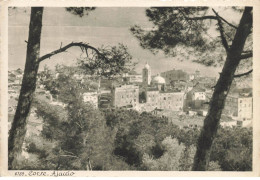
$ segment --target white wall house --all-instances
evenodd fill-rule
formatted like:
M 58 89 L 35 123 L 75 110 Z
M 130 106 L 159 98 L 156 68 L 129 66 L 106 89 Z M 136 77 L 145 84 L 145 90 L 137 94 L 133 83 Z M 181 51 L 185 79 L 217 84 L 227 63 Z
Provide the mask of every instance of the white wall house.
M 96 92 L 85 92 L 83 95 L 83 100 L 84 102 L 88 102 L 91 103 L 96 109 L 98 106 L 98 93 Z
M 195 100 L 206 100 L 206 93 L 202 91 L 195 91 L 194 93 L 193 91 L 192 98 L 193 102 Z

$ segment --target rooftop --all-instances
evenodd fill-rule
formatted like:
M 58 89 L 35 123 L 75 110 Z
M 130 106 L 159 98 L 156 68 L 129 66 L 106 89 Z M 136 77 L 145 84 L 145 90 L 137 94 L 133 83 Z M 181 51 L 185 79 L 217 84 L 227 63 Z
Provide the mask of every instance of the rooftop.
M 239 98 L 248 98 L 246 97 L 251 98 L 252 97 L 252 93 L 242 93 L 234 92 L 236 93 L 232 92 L 229 92 L 228 96 L 230 97 Z
M 174 90 L 167 90 L 165 91 L 160 91 L 160 93 L 180 93 L 180 94 L 185 92 Z
M 205 92 L 205 89 L 200 87 L 195 87 L 191 90 L 194 92 Z

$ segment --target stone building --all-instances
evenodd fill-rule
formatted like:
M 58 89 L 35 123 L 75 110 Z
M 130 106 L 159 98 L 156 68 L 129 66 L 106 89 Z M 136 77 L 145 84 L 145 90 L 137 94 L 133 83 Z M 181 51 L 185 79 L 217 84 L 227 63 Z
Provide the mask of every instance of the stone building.
M 139 84 L 140 82 L 140 85 L 143 81 L 143 75 L 141 74 L 139 74 L 134 71 L 129 71 L 131 72 L 125 73 L 123 75 L 124 80 L 128 83 L 134 83 L 132 84 L 136 83 Z
M 139 103 L 139 87 L 135 85 L 120 85 L 122 86 L 114 87 L 112 90 L 112 106 L 115 107 L 123 107 L 132 106 L 134 109 Z
M 207 99 L 207 98 L 206 94 L 205 89 L 197 87 L 194 87 L 193 89 L 187 92 L 185 102 L 185 106 L 186 108 L 199 109 L 203 107 L 203 105 Z
M 168 91 L 166 89 L 166 83 L 164 78 L 159 75 L 155 76 L 157 77 L 154 77 L 149 88 L 147 88 L 146 93 L 146 102 L 145 107 L 147 111 L 152 111 L 155 109 L 161 109 L 175 111 L 181 111 L 183 110 L 184 96 L 184 92 L 180 92 Z
M 227 96 L 225 103 L 224 111 L 223 112 L 224 114 L 232 116 L 234 118 L 240 119 L 241 120 L 245 120 L 252 119 L 253 115 L 253 101 L 252 94 L 245 94 L 237 93 L 235 94 L 231 94 Z
M 206 94 L 205 89 L 198 88 L 194 88 L 191 92 L 192 92 L 192 99 L 193 101 L 198 100 L 204 100 L 205 102 L 206 98 Z
M 115 86 L 112 90 L 112 107 L 120 107 L 131 108 L 135 109 L 139 111 L 153 111 L 156 109 L 161 109 L 173 111 L 182 111 L 184 103 L 184 92 L 175 91 L 171 90 L 167 90 L 166 85 L 166 80 L 159 74 L 152 79 L 151 74 L 151 68 L 148 63 L 144 66 L 142 75 L 143 77 L 143 85 L 140 90 L 138 85 L 127 85 Z M 143 92 L 145 101 L 139 104 L 139 91 Z
M 147 100 L 145 105 L 147 110 L 150 111 L 154 110 L 155 109 L 162 109 L 176 111 L 181 111 L 183 110 L 184 94 L 183 92 L 171 92 L 167 91 L 151 90 L 147 90 L 146 94 L 146 98 Z

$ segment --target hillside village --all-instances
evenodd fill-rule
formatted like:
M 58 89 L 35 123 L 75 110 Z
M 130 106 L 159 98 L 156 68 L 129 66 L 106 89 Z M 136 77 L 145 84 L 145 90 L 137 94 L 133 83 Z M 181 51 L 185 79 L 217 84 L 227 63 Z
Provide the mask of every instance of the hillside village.
M 147 62 L 143 68 L 140 74 L 133 71 L 126 73 L 121 76 L 117 76 L 112 79 L 102 78 L 97 79 L 96 77 L 79 73 L 74 74 L 74 78 L 83 84 L 85 80 L 93 83 L 92 88 L 87 89 L 83 96 L 83 101 L 91 104 L 96 108 L 102 109 L 113 108 L 118 108 L 131 109 L 140 112 L 149 112 L 157 116 L 163 117 L 170 122 L 175 124 L 183 128 L 196 128 L 202 126 L 204 118 L 207 114 L 210 99 L 212 95 L 216 82 L 216 78 L 210 77 L 203 77 L 197 69 L 192 75 L 182 70 L 171 70 L 152 76 L 152 69 Z M 221 126 L 226 127 L 252 127 L 253 107 L 252 88 L 244 88 L 240 89 L 233 85 L 227 97 L 226 102 L 221 121 Z M 8 101 L 9 129 L 15 112 L 23 76 L 23 71 L 19 69 L 8 71 Z M 43 99 L 51 104 L 65 108 L 66 104 L 62 103 L 45 88 L 43 84 L 38 81 L 35 97 Z M 33 129 L 34 133 L 39 134 L 42 127 L 42 123 L 36 116 L 34 107 L 32 108 L 29 120 L 28 126 L 37 127 L 27 129 Z M 41 71 L 38 78 L 45 79 Z M 54 78 L 58 78 L 58 73 L 53 72 Z

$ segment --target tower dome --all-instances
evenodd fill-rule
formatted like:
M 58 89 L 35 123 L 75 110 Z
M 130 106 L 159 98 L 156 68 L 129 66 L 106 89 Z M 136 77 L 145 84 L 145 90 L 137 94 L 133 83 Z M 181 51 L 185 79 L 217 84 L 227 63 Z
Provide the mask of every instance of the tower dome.
M 157 76 L 153 78 L 152 83 L 155 84 L 165 84 L 166 83 L 165 79 L 158 74 Z
M 150 69 L 150 67 L 147 61 L 144 67 L 146 69 Z

